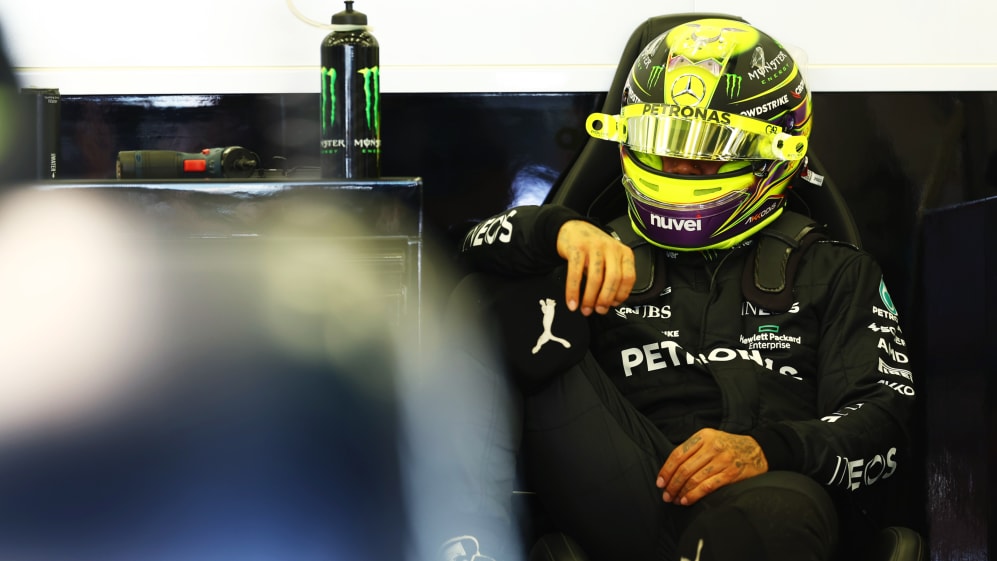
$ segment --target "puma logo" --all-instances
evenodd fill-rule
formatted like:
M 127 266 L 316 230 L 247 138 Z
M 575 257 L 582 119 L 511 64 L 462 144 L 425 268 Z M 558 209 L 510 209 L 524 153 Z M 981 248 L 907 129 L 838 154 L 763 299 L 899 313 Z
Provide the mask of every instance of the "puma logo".
M 685 557 L 681 557 L 680 561 L 700 561 L 701 554 L 704 544 L 703 540 L 701 538 L 698 542 L 696 556 L 694 560 L 690 560 Z
M 542 325 L 543 323 L 543 330 L 532 350 L 532 354 L 537 354 L 545 344 L 552 341 L 559 343 L 565 348 L 571 348 L 570 342 L 560 337 L 554 336 L 551 330 L 555 314 L 556 302 L 554 299 L 549 298 L 539 300 L 543 316 Z

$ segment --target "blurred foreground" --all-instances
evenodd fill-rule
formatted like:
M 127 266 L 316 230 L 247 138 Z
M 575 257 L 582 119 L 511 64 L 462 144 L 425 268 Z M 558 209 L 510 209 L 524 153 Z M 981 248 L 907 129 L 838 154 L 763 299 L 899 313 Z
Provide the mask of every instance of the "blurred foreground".
M 443 295 L 425 285 L 421 344 L 414 315 L 399 314 L 396 301 L 384 297 L 384 277 L 352 240 L 370 230 L 330 208 L 322 218 L 336 223 L 336 236 L 302 236 L 292 224 L 267 224 L 267 236 L 164 236 L 156 223 L 105 196 L 77 191 L 40 191 L 12 190 L 0 200 L 0 484 L 0 559 L 45 560 L 322 560 L 427 558 L 453 511 L 443 495 L 463 496 L 444 467 L 455 435 L 444 432 L 468 425 L 459 416 L 476 413 L 475 399 L 485 399 L 485 389 L 450 386 L 449 379 L 462 378 L 446 351 L 478 336 L 470 326 L 445 326 L 436 311 Z

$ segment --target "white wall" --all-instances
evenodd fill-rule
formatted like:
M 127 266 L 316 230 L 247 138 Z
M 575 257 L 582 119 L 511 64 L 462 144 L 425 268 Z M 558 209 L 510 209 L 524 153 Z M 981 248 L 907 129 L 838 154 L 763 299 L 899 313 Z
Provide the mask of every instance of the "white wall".
M 997 40 L 992 39 L 997 21 L 997 3 L 993 0 L 841 0 L 814 2 L 711 0 L 356 0 L 356 9 L 368 14 L 373 32 L 381 44 L 382 90 L 386 92 L 509 92 L 600 91 L 607 88 L 620 50 L 633 29 L 649 16 L 670 12 L 721 12 L 738 14 L 784 42 L 807 50 L 811 87 L 816 91 L 944 91 L 997 90 Z M 23 86 L 57 87 L 65 94 L 272 93 L 318 91 L 317 68 L 320 42 L 329 30 L 306 24 L 292 13 L 292 6 L 308 18 L 325 22 L 344 6 L 337 0 L 1 0 L 0 17 L 8 49 Z

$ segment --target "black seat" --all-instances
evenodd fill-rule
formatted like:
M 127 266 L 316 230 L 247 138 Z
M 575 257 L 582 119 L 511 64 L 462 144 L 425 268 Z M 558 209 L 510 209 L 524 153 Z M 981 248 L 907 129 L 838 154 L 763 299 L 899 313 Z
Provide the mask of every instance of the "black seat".
M 589 138 L 574 161 L 555 183 L 545 202 L 567 206 L 604 224 L 626 214 L 626 198 L 620 182 L 621 176 L 619 148 L 615 143 Z M 787 194 L 788 208 L 810 217 L 824 226 L 831 237 L 862 247 L 858 228 L 844 199 L 816 156 L 811 150 L 808 154 L 807 168 L 814 173 L 809 181 L 798 177 Z M 625 47 L 602 109 L 603 113 L 614 114 L 619 111 L 623 90 L 630 68 L 644 46 L 660 34 L 686 21 L 714 17 L 746 21 L 735 15 L 706 13 L 683 13 L 651 17 L 634 30 Z M 856 552 L 850 557 L 872 561 L 923 561 L 927 556 L 925 539 L 916 531 L 908 527 L 892 526 L 883 529 L 868 542 L 848 549 Z M 555 533 L 542 538 L 531 556 L 531 561 L 579 561 L 586 558 L 576 548 L 563 546 L 566 538 Z

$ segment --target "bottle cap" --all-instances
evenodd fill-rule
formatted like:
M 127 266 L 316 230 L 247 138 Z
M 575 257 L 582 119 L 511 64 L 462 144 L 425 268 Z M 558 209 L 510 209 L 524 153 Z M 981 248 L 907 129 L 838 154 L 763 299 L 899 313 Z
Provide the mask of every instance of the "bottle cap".
M 331 23 L 334 25 L 353 26 L 366 26 L 367 22 L 367 17 L 365 14 L 353 10 L 353 0 L 345 0 L 346 9 L 341 12 L 335 13 L 332 17 Z

